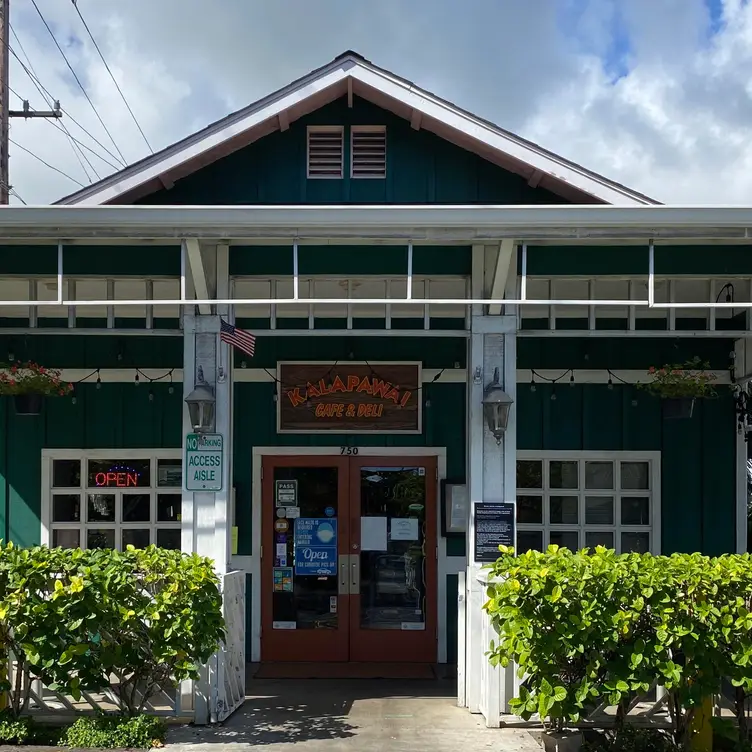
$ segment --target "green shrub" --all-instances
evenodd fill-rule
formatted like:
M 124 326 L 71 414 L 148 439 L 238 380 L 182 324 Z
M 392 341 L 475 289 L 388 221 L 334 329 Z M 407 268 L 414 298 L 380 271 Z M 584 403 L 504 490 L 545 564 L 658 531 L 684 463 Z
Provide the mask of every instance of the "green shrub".
M 166 725 L 163 720 L 153 716 L 142 715 L 128 717 L 114 716 L 82 717 L 75 721 L 66 731 L 61 743 L 72 748 L 137 749 L 148 749 L 161 744 L 166 734 Z
M 30 677 L 39 677 L 52 689 L 78 699 L 82 691 L 97 691 L 109 686 L 112 674 L 118 678 L 120 711 L 132 715 L 143 711 L 149 699 L 167 684 L 198 676 L 198 665 L 205 663 L 223 639 L 224 629 L 218 580 L 209 559 L 151 546 L 143 550 L 130 549 L 126 551 L 34 548 L 21 550 L 10 544 L 0 547 L 0 656 L 12 651 L 19 661 L 18 681 L 13 686 L 3 677 L 0 689 L 9 692 L 11 714 L 16 718 L 28 708 Z
M 577 721 L 604 700 L 618 708 L 622 718 L 625 704 L 637 693 L 644 693 L 657 684 L 668 690 L 676 743 L 687 744 L 695 711 L 704 697 L 720 692 L 723 676 L 749 691 L 752 686 L 752 559 L 746 554 L 710 558 L 697 554 L 662 557 L 634 554 L 618 555 L 604 548 L 573 553 L 553 546 L 545 553 L 531 551 L 516 557 L 510 549 L 504 549 L 492 570 L 493 580 L 485 607 L 500 638 L 490 646 L 489 658 L 496 666 L 516 662 L 522 682 L 519 695 L 512 703 L 514 711 L 526 718 L 535 713 L 555 727 Z
M 33 723 L 32 719 L 27 717 L 15 719 L 5 712 L 0 717 L 0 744 L 9 745 L 17 745 L 24 744 L 30 741 L 33 735 Z
M 639 728 L 629 725 L 623 725 L 614 731 L 598 734 L 596 741 L 587 740 L 583 743 L 582 752 L 678 752 L 678 748 L 671 737 L 663 730 L 652 728 Z

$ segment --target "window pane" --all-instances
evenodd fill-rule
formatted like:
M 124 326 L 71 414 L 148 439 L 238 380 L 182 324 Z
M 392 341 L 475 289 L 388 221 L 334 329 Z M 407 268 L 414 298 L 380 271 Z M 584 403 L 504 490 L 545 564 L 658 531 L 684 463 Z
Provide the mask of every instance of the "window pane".
M 585 462 L 585 489 L 614 489 L 614 468 L 612 462 Z
M 593 548 L 600 545 L 610 549 L 614 549 L 614 540 L 612 532 L 604 531 L 591 531 L 586 533 L 586 547 Z
M 550 499 L 550 524 L 578 524 L 578 506 L 579 500 L 577 496 L 552 496 Z
M 537 460 L 517 460 L 517 488 L 528 488 L 543 489 L 542 474 L 542 462 Z
M 87 531 L 87 548 L 106 548 L 115 549 L 115 529 L 97 529 L 89 528 Z
M 639 553 L 647 553 L 649 550 L 649 532 L 622 532 L 621 538 L 622 553 L 628 553 L 632 552 Z
M 136 548 L 144 548 L 148 546 L 150 542 L 150 529 L 122 529 L 122 548 L 125 549 L 128 545 L 132 545 Z
M 88 494 L 88 501 L 87 522 L 115 522 L 115 496 L 108 494 Z
M 551 531 L 549 538 L 550 545 L 556 545 L 575 551 L 579 549 L 579 535 L 577 531 Z
M 54 529 L 52 532 L 52 547 L 73 548 L 78 548 L 80 545 L 80 531 L 77 529 Z
M 178 529 L 158 529 L 156 545 L 162 548 L 176 550 L 180 550 L 181 546 L 181 531 Z
M 542 497 L 538 496 L 517 496 L 517 522 L 521 524 L 542 524 L 543 520 L 543 512 Z
M 53 497 L 53 509 L 52 522 L 80 522 L 80 494 L 55 494 Z
M 134 460 L 123 460 L 114 459 L 110 460 L 88 460 L 88 488 L 126 488 L 149 487 L 151 482 L 150 473 L 150 460 L 146 459 Z
M 160 487 L 176 487 L 180 488 L 182 485 L 182 461 L 179 459 L 161 459 L 157 461 L 157 485 Z
M 181 518 L 182 496 L 179 494 L 159 494 L 157 498 L 157 522 L 178 522 Z
M 649 497 L 622 497 L 621 502 L 621 524 L 626 525 L 650 525 L 650 501 Z
M 523 553 L 529 550 L 543 551 L 543 531 L 517 531 L 517 553 Z
M 621 462 L 621 488 L 627 490 L 647 490 L 650 486 L 649 479 L 650 481 L 649 462 Z
M 585 498 L 585 523 L 591 525 L 611 525 L 614 521 L 614 500 L 610 497 L 602 497 L 590 496 Z
M 53 460 L 53 478 L 52 485 L 57 488 L 76 487 L 80 487 L 81 483 L 81 464 L 80 460 Z
M 562 489 L 578 489 L 578 463 L 575 461 L 551 461 L 549 465 L 549 480 L 551 488 Z
M 122 521 L 126 523 L 135 522 L 150 522 L 150 506 L 151 500 L 149 494 L 123 494 L 122 501 Z

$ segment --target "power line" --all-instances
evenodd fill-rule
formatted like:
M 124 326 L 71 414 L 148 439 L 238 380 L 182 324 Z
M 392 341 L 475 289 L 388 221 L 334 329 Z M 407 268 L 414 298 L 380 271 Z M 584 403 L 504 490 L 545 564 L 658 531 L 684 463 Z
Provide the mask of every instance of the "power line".
M 65 134 L 73 152 L 79 163 L 89 183 L 93 182 L 84 164 L 84 160 L 97 178 L 101 179 L 97 171 L 86 155 L 82 151 L 80 145 L 77 149 L 73 138 L 64 122 L 60 124 L 60 128 Z M 9 24 L 11 32 L 21 52 L 25 58 L 28 64 L 28 68 L 34 76 L 29 77 L 35 87 L 49 108 L 54 110 L 54 99 L 45 95 L 35 78 L 39 79 L 33 66 L 32 62 L 12 24 Z M 55 125 L 51 119 L 44 119 L 54 125 Z M 12 92 L 17 96 L 21 98 L 16 92 Z
M 111 157 L 116 161 L 120 163 L 120 167 L 114 165 L 97 153 L 84 145 L 84 148 L 88 149 L 100 159 L 115 169 L 118 170 L 127 165 L 91 133 L 66 110 L 61 107 L 61 112 L 73 123 L 87 135 Z M 52 96 L 48 89 L 42 84 L 38 77 L 35 76 L 23 62 L 13 49 L 9 47 L 9 50 L 22 67 L 27 75 L 32 81 L 37 86 L 51 98 Z M 78 141 L 79 145 L 82 142 Z
M 62 175 L 78 185 L 82 188 L 86 188 L 86 186 L 63 171 L 47 162 L 32 151 L 9 138 L 9 142 L 23 151 L 27 153 L 46 166 L 56 172 Z
M 153 155 L 154 151 L 145 134 L 133 111 L 119 85 L 102 52 L 80 10 L 77 5 L 77 0 L 72 0 L 72 3 L 90 38 L 123 101 L 147 146 Z
M 62 48 L 58 42 L 53 32 L 39 8 L 37 4 L 36 0 L 31 0 L 34 7 L 53 41 L 58 49 L 79 87 L 92 108 L 97 118 L 113 144 L 125 165 L 126 160 L 94 104 L 89 96 Z
M 71 140 L 77 145 L 87 163 L 99 180 L 101 178 L 96 169 L 88 158 L 83 153 L 83 149 L 85 149 L 109 166 L 116 170 L 120 169 L 117 165 L 113 164 L 103 157 L 97 152 L 71 134 L 69 130 L 66 129 L 53 120 L 44 120 L 53 127 L 64 133 Z M 26 100 L 11 87 L 9 87 L 10 91 L 17 97 L 23 101 Z M 33 112 L 35 108 L 30 108 Z

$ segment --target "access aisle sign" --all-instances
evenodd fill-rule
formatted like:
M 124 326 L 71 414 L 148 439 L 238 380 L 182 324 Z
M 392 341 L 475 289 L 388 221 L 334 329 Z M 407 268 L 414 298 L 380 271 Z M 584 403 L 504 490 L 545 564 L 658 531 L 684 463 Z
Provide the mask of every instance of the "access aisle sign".
M 188 434 L 186 444 L 186 459 L 185 463 L 186 483 L 186 491 L 204 491 L 213 492 L 222 490 L 223 462 L 223 436 L 219 434 Z

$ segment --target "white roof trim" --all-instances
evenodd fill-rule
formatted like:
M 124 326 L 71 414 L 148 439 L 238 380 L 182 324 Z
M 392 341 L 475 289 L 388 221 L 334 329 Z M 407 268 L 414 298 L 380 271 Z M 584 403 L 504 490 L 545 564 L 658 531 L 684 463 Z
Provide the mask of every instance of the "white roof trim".
M 378 91 L 426 117 L 437 121 L 465 136 L 531 167 L 545 175 L 609 204 L 628 205 L 650 205 L 654 203 L 651 199 L 583 168 L 478 118 L 423 90 L 411 83 L 377 67 L 354 55 L 346 54 L 279 91 L 193 135 L 95 184 L 62 199 L 56 203 L 94 205 L 107 203 L 176 168 L 229 140 L 283 113 L 307 99 L 337 85 L 347 85 L 348 77 Z

